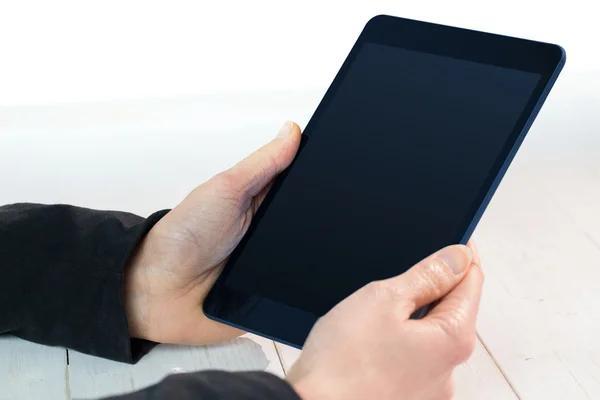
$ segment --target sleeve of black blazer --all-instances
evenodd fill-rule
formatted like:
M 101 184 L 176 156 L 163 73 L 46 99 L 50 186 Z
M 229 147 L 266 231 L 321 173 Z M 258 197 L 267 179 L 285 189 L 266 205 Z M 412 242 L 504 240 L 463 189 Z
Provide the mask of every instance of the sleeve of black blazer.
M 168 211 L 157 212 L 146 219 L 129 213 L 101 211 L 63 205 L 15 204 L 0 207 L 0 334 L 11 334 L 30 341 L 48 345 L 68 347 L 84 353 L 129 363 L 135 362 L 153 346 L 150 342 L 130 339 L 123 303 L 123 277 L 126 263 L 141 237 Z
M 105 400 L 162 400 L 166 399 L 181 400 L 222 400 L 226 399 L 245 400 L 302 400 L 287 382 L 271 374 L 264 372 L 243 372 L 235 373 L 216 371 L 205 371 L 205 372 L 170 375 L 161 382 L 138 392 L 109 398 Z
M 125 266 L 140 239 L 168 210 L 160 211 L 145 219 L 135 215 L 121 212 L 98 211 L 63 205 L 15 204 L 0 207 L 0 332 L 43 344 L 68 347 L 89 354 L 124 362 L 134 362 L 152 347 L 152 343 L 130 338 L 123 303 L 123 279 Z M 141 391 L 115 398 L 132 400 L 151 399 L 238 399 L 242 400 L 265 399 L 299 400 L 291 386 L 283 380 L 263 372 L 231 373 L 211 371 L 170 376 L 158 384 Z

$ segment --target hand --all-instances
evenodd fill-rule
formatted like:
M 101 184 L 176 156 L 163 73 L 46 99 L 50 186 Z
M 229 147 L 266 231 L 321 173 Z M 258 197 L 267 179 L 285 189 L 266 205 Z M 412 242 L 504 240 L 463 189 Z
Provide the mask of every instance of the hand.
M 343 301 L 317 322 L 309 336 L 299 359 L 287 377 L 304 400 L 353 400 L 373 399 L 434 400 L 451 399 L 453 394 L 452 374 L 455 367 L 467 360 L 474 348 L 476 339 L 475 324 L 483 281 L 479 258 L 474 246 L 453 246 L 445 248 L 419 263 L 401 276 L 369 284 Z M 443 299 L 422 320 L 410 320 L 409 316 L 417 309 L 440 298 Z
M 267 193 L 274 178 L 291 163 L 297 151 L 301 136 L 299 127 L 291 122 L 285 124 L 277 138 L 229 170 L 217 175 L 191 192 L 183 201 L 160 220 L 144 238 L 126 271 L 124 295 L 126 311 L 131 336 L 164 343 L 187 344 L 203 344 L 227 340 L 244 333 L 238 330 L 208 319 L 202 312 L 202 302 L 232 251 L 246 232 L 253 216 Z

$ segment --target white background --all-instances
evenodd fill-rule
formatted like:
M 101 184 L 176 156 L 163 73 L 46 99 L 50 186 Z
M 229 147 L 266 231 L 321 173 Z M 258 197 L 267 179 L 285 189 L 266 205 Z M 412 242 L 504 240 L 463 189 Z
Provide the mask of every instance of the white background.
M 330 82 L 365 23 L 374 15 L 384 13 L 557 43 L 566 48 L 568 55 L 567 72 L 600 69 L 600 29 L 594 0 L 545 1 L 533 0 L 471 1 L 467 0 L 439 1 L 370 0 L 354 1 L 299 0 L 289 1 L 205 1 L 154 1 L 110 0 L 94 1 L 0 0 L 0 105 L 47 104 L 60 102 L 103 101 L 114 99 L 161 97 L 228 92 L 323 88 Z

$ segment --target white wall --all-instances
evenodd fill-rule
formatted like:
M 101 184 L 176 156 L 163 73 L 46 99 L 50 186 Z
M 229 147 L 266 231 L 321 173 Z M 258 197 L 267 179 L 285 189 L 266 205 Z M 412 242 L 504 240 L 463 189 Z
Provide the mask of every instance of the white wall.
M 241 1 L 172 0 L 158 1 L 107 0 L 97 1 L 0 0 L 0 105 L 40 104 L 148 97 L 165 97 L 220 92 L 285 89 L 323 88 L 330 82 L 366 21 L 375 14 L 384 13 L 559 43 L 568 50 L 567 71 L 600 69 L 599 30 L 593 0 L 548 1 L 530 0 L 473 1 L 469 0 L 439 1 L 368 0 L 356 1 L 297 0 L 269 1 L 263 0 Z

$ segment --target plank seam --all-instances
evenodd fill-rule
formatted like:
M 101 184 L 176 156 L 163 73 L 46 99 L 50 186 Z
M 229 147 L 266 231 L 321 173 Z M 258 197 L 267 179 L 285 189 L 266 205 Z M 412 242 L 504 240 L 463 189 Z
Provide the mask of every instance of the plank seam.
M 282 369 L 284 373 L 284 376 L 287 376 L 287 370 L 284 364 L 282 355 L 280 353 L 279 348 L 276 342 L 275 341 L 271 341 L 274 347 L 279 361 Z
M 70 377 L 68 351 L 68 349 L 64 349 L 66 350 L 66 359 L 67 363 L 65 366 L 65 390 L 66 400 L 72 400 L 71 390 L 70 385 Z
M 505 372 L 500 365 L 498 361 L 491 352 L 478 332 L 476 334 L 481 344 L 484 348 L 487 353 L 502 376 L 507 384 L 513 392 L 518 400 L 522 400 L 518 392 L 515 387 L 507 376 Z

